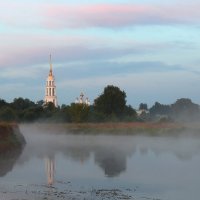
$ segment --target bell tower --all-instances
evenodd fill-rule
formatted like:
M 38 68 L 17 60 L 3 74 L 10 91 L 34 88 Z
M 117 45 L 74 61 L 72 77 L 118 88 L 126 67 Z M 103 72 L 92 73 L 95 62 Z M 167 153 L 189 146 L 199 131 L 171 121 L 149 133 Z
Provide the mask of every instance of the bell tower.
M 56 91 L 55 78 L 54 78 L 52 66 L 51 55 L 50 56 L 50 61 L 49 59 L 50 67 L 49 74 L 47 78 L 46 84 L 45 97 L 45 103 L 52 102 L 55 106 L 56 107 L 58 106 L 57 101 Z

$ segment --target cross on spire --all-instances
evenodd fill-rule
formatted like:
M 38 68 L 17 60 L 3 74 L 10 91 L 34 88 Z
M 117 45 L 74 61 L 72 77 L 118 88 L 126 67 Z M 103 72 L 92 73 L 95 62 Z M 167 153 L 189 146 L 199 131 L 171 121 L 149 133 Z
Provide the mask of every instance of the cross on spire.
M 51 53 L 50 56 L 50 61 L 49 59 L 50 66 L 50 70 L 49 75 L 52 76 L 52 66 Z

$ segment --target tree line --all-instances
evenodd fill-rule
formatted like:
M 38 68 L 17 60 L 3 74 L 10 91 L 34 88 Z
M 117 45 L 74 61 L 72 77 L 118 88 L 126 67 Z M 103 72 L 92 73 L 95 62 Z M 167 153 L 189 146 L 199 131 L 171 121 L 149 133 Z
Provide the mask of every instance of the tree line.
M 142 103 L 138 106 L 140 111 L 139 115 L 131 105 L 127 105 L 126 98 L 126 93 L 118 87 L 111 85 L 107 85 L 104 89 L 102 93 L 94 100 L 94 104 L 89 106 L 89 105 L 82 103 L 72 103 L 69 105 L 64 104 L 56 108 L 53 103 L 44 104 L 44 101 L 40 101 L 34 102 L 26 98 L 19 97 L 14 99 L 11 103 L 9 103 L 2 99 L 0 99 L 0 121 L 32 122 L 39 121 L 43 122 L 47 121 L 60 122 L 107 122 L 130 121 L 154 121 L 158 120 L 163 121 L 174 121 L 178 120 L 187 121 L 188 119 L 193 120 L 199 118 L 200 112 L 199 105 L 195 104 L 189 99 L 178 99 L 174 104 L 168 105 L 164 105 L 157 102 L 149 109 L 146 103 Z

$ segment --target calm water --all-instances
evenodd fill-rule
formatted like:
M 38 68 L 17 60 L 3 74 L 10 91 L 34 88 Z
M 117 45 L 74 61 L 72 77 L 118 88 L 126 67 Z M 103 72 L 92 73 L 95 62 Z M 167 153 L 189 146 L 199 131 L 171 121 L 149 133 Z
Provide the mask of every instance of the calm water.
M 150 199 L 173 200 L 195 200 L 200 198 L 200 137 L 194 137 L 182 136 L 184 137 L 134 136 L 88 135 L 73 135 L 39 129 L 36 125 L 21 125 L 21 131 L 26 138 L 27 144 L 20 155 L 15 155 L 11 158 L 5 158 L 0 163 L 0 200 L 12 200 L 25 199 L 29 200 L 70 199 Z

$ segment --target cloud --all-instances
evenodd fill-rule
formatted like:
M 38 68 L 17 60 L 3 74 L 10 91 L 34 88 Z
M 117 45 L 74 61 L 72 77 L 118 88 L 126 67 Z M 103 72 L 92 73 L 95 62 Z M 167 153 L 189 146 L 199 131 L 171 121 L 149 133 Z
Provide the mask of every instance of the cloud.
M 14 66 L 16 67 L 20 66 L 21 67 L 34 65 L 48 63 L 48 57 L 50 53 L 53 53 L 58 50 L 62 51 L 65 46 L 66 50 L 68 48 L 64 45 L 66 44 L 70 46 L 71 42 L 69 41 L 77 41 L 73 43 L 76 45 L 77 43 L 81 46 L 84 40 L 84 39 L 80 37 L 81 38 L 73 37 L 55 37 L 51 35 L 35 35 L 35 36 L 31 34 L 28 35 L 24 34 L 14 34 L 16 35 L 8 34 L 10 35 L 5 34 L 1 34 L 1 45 L 0 50 L 1 48 L 2 52 L 0 56 L 0 67 L 10 67 Z
M 200 15 L 199 10 L 200 6 L 200 2 L 187 2 L 163 3 L 151 3 L 130 4 L 120 3 L 116 4 L 112 3 L 96 4 L 78 4 L 56 3 L 30 2 L 26 3 L 19 1 L 18 3 L 14 2 L 6 3 L 0 3 L 1 9 L 0 17 L 1 19 L 1 23 L 8 26 L 26 29 L 35 28 L 51 29 L 80 28 L 89 28 L 93 27 L 108 28 L 118 28 L 139 25 L 155 25 L 178 24 L 192 24 L 199 23 Z
M 94 60 L 99 61 L 113 59 L 117 59 L 129 55 L 135 55 L 147 53 L 160 52 L 165 49 L 171 49 L 172 45 L 165 43 L 153 43 L 155 44 L 137 42 L 125 38 L 120 40 L 119 39 L 117 43 L 113 42 L 109 42 L 107 38 L 103 37 L 99 37 L 93 36 L 94 37 L 84 36 L 66 36 L 58 37 L 50 35 L 45 36 L 41 35 L 13 35 L 5 35 L 1 34 L 1 41 L 2 41 L 0 49 L 1 50 L 0 61 L 0 68 L 24 67 L 40 66 L 44 65 L 48 66 L 48 57 L 51 52 L 53 55 L 53 63 L 62 64 L 66 67 L 65 63 L 85 61 L 92 61 Z
M 39 5 L 38 5 L 35 3 L 30 2 L 26 3 L 22 1 L 19 0 L 18 2 L 7 2 L 9 1 L 2 2 L 1 0 L 0 5 L 1 9 L 0 16 L 1 25 L 13 27 L 18 28 L 22 27 L 26 29 L 29 28 L 33 27 L 40 26 L 39 20 L 40 21 L 42 16 L 38 14 L 40 13 L 39 9 Z
M 91 61 L 93 62 L 80 63 L 76 63 L 70 64 L 66 67 L 60 67 L 56 69 L 56 76 L 58 76 L 60 81 L 61 80 L 73 80 L 93 77 L 95 78 L 102 77 L 100 76 L 106 77 L 114 75 L 119 75 L 123 76 L 127 74 L 143 74 L 151 72 L 151 73 L 175 71 L 185 71 L 185 69 L 180 66 L 176 65 L 168 65 L 161 62 L 129 62 L 116 62 L 110 61 L 104 62 L 106 61 L 99 62 Z M 64 73 L 67 72 L 69 73 Z
M 63 72 L 64 69 L 61 70 L 58 82 L 58 87 L 63 88 L 67 85 L 71 87 L 76 87 L 80 88 L 80 86 L 85 88 L 92 87 L 101 86 L 111 84 L 116 84 L 124 86 L 124 87 L 129 86 L 136 89 L 138 86 L 138 84 L 130 84 L 135 82 L 140 83 L 140 87 L 144 86 L 145 87 L 150 87 L 150 85 L 155 86 L 159 86 L 158 81 L 166 83 L 169 79 L 162 79 L 163 76 L 169 76 L 175 77 L 179 74 L 183 74 L 185 75 L 189 72 L 183 68 L 179 66 L 173 66 L 167 65 L 163 63 L 157 62 L 140 62 L 120 63 L 116 63 L 99 63 L 99 66 L 95 66 L 90 65 L 86 70 L 85 67 L 81 73 L 85 73 L 81 78 L 78 73 L 78 76 L 77 78 L 74 77 L 70 78 L 71 75 L 73 75 L 73 69 L 69 69 L 69 77 L 66 77 Z M 94 74 L 88 73 L 92 68 Z M 149 83 L 149 79 L 155 80 L 150 82 Z M 188 73 L 191 74 L 193 73 Z
M 40 77 L 41 71 L 41 67 L 29 67 L 27 71 L 27 68 L 25 67 L 18 68 L 14 67 L 10 67 L 12 68 L 7 68 L 1 69 L 1 71 L 0 78 L 5 79 L 23 79 L 25 81 L 27 79 L 33 79 L 37 77 Z
M 44 25 L 48 28 L 52 29 L 67 28 L 87 28 L 92 27 L 115 28 L 138 25 L 152 25 L 175 24 L 183 24 L 198 23 L 199 21 L 200 15 L 199 11 L 200 5 L 199 3 L 182 3 L 178 4 L 165 5 L 159 4 L 160 5 L 131 4 L 113 4 L 79 5 L 74 6 L 64 5 L 52 5 L 44 6 Z

